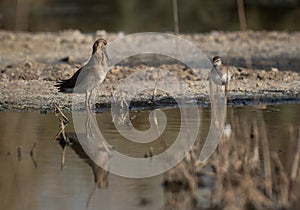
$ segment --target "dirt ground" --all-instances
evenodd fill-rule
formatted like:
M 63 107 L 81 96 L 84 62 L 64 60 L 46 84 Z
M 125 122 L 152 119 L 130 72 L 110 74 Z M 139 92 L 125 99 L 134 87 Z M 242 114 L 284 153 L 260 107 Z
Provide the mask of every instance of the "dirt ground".
M 59 94 L 53 85 L 59 80 L 68 78 L 88 59 L 91 52 L 91 47 L 95 39 L 101 37 L 106 38 L 109 42 L 126 36 L 122 33 L 115 34 L 97 30 L 94 34 L 84 34 L 77 30 L 68 30 L 55 33 L 35 33 L 0 31 L 0 111 L 7 111 L 36 110 L 45 112 L 53 110 L 53 103 L 57 103 L 66 111 L 70 111 L 72 106 L 72 94 Z M 300 32 L 289 33 L 285 32 L 248 31 L 246 32 L 215 32 L 200 34 L 183 34 L 179 36 L 189 41 L 203 51 L 208 58 L 218 55 L 229 65 L 234 77 L 230 84 L 229 105 L 245 105 L 265 103 L 287 103 L 300 101 Z M 150 62 L 146 62 L 142 59 L 129 60 L 113 67 L 108 73 L 104 83 L 100 85 L 98 102 L 100 108 L 109 106 L 114 91 L 122 79 L 128 78 L 132 73 L 153 68 Z M 175 74 L 186 83 L 196 97 L 200 105 L 209 106 L 208 89 L 208 81 L 206 76 L 199 77 L 192 70 L 179 63 L 165 63 L 161 61 L 155 64 L 155 68 L 162 69 Z M 136 95 L 132 104 L 136 106 L 146 106 L 151 97 L 153 92 L 147 91 Z M 161 106 L 171 106 L 168 94 L 160 91 L 156 98 Z M 149 73 L 149 78 L 157 81 L 163 79 Z

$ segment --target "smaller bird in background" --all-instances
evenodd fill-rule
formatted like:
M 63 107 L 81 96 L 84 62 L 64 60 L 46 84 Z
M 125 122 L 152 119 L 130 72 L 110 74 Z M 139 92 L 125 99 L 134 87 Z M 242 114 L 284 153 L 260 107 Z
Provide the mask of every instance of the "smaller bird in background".
M 59 92 L 66 93 L 86 93 L 85 103 L 87 111 L 91 113 L 90 99 L 94 89 L 95 91 L 103 81 L 106 75 L 108 68 L 107 62 L 108 58 L 106 50 L 107 41 L 101 37 L 100 39 L 96 40 L 92 48 L 92 54 L 90 58 L 87 63 L 74 73 L 74 74 L 71 78 L 64 80 L 58 82 L 55 86 L 58 88 Z
M 221 58 L 219 56 L 215 56 L 212 60 L 213 62 L 213 66 L 210 72 L 210 87 L 212 91 L 212 85 L 211 87 L 212 82 L 216 84 L 216 90 L 218 94 L 219 88 L 222 92 L 223 90 L 223 85 L 224 87 L 224 96 L 226 97 L 223 97 L 224 103 L 224 107 L 225 107 L 224 111 L 222 115 L 220 113 L 216 114 L 216 111 L 214 110 L 215 115 L 217 115 L 220 120 L 220 116 L 224 120 L 223 133 L 225 139 L 229 139 L 232 133 L 230 124 L 228 123 L 227 122 L 227 102 L 228 86 L 229 82 L 231 79 L 231 73 L 229 67 L 230 66 L 223 65 Z M 213 96 L 214 102 L 212 99 L 211 103 L 216 103 L 216 100 Z M 217 127 L 221 126 L 217 122 Z
M 211 70 L 211 77 L 215 84 L 220 85 L 225 85 L 229 82 L 231 78 L 231 74 L 228 66 L 223 65 L 221 58 L 219 56 L 215 56 L 214 58 L 213 56 L 213 67 Z
M 217 85 L 221 86 L 225 86 L 225 94 L 227 97 L 228 91 L 228 84 L 231 79 L 231 75 L 232 76 L 229 68 L 230 67 L 223 64 L 221 59 L 219 56 L 215 56 L 214 58 L 213 56 L 213 66 L 210 72 L 210 76 L 212 81 Z

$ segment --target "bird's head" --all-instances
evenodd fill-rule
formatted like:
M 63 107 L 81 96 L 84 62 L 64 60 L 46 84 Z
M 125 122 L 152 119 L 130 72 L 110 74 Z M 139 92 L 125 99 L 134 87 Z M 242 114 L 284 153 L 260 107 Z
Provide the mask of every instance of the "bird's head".
M 98 51 L 104 49 L 107 44 L 107 41 L 105 39 L 101 38 L 97 40 L 96 40 L 93 46 L 93 54 Z
M 93 50 L 92 54 L 96 53 L 97 52 L 103 52 L 107 59 L 108 61 L 108 56 L 106 50 L 107 41 L 105 39 L 101 38 L 100 38 L 96 40 L 93 46 Z
M 213 64 L 214 66 L 218 66 L 222 65 L 222 62 L 220 57 L 219 56 L 215 56 L 214 58 L 213 56 Z

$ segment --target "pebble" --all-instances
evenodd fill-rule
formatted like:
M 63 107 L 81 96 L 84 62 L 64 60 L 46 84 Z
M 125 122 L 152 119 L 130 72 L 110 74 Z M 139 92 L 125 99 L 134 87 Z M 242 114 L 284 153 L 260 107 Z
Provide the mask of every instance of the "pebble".
M 262 83 L 261 82 L 257 82 L 256 85 L 257 89 L 258 88 L 262 87 Z
M 70 56 L 67 56 L 59 60 L 62 62 L 65 62 L 71 64 L 69 63 L 74 63 L 75 60 L 74 57 Z
M 271 72 L 278 72 L 280 70 L 277 68 L 272 67 L 271 70 Z
M 28 69 L 30 69 L 32 67 L 32 63 L 30 61 L 26 61 L 24 64 L 24 67 Z

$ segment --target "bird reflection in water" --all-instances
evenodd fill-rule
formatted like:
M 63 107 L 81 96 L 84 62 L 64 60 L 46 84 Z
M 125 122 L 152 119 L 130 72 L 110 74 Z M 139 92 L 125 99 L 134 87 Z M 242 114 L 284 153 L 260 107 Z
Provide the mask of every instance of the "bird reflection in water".
M 60 129 L 55 137 L 55 141 L 58 141 L 60 145 L 63 150 L 61 160 L 61 169 L 63 170 L 65 159 L 65 152 L 68 147 L 72 149 L 82 160 L 90 166 L 93 172 L 94 180 L 95 184 L 91 192 L 87 201 L 87 206 L 89 205 L 90 201 L 94 194 L 97 188 L 108 188 L 108 176 L 109 172 L 104 169 L 109 167 L 109 160 L 112 155 L 112 147 L 105 142 L 101 142 L 101 145 L 96 148 L 94 144 L 84 144 L 84 150 L 79 140 L 83 138 L 87 142 L 94 142 L 95 140 L 99 141 L 99 139 L 96 139 L 97 135 L 92 125 L 97 125 L 95 115 L 89 114 L 86 115 L 86 120 L 91 122 L 85 129 L 87 133 L 83 134 L 71 133 L 65 132 L 65 129 L 69 122 L 67 118 L 62 112 L 60 108 L 55 104 L 55 111 L 57 117 L 58 115 L 60 122 Z M 93 156 L 94 160 L 91 159 L 87 153 L 91 154 L 95 154 L 95 150 L 97 148 L 96 155 Z M 103 168 L 99 166 L 106 166 Z

